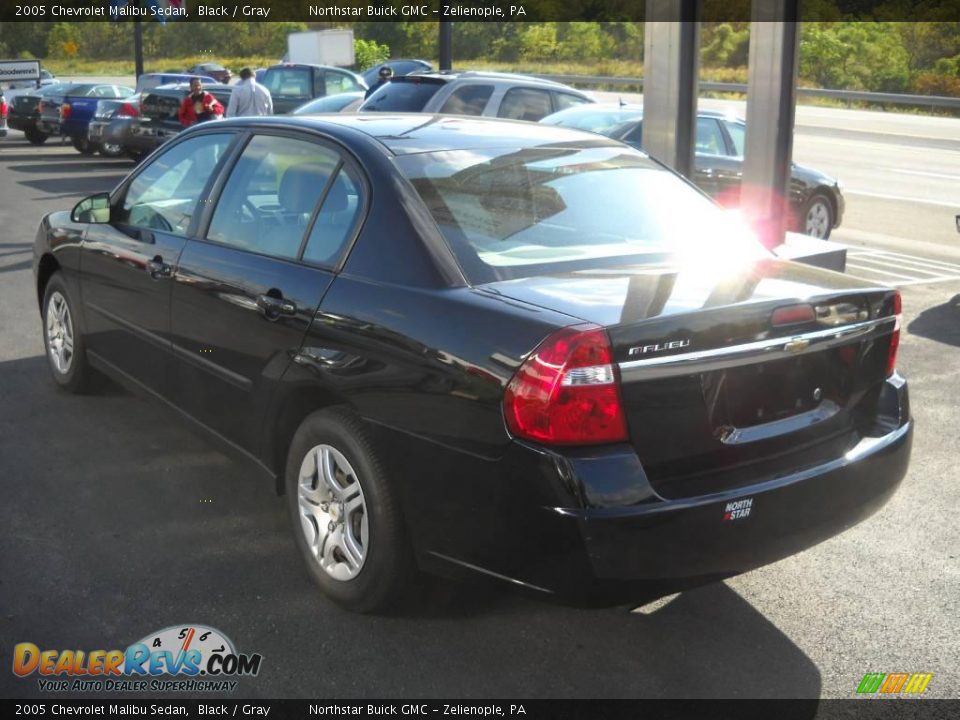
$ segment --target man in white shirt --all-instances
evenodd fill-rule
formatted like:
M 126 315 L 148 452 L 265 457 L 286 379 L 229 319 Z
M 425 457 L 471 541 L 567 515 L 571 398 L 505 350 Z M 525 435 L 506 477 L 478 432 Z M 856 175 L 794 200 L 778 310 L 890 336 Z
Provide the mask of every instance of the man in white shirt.
M 229 101 L 225 117 L 258 116 L 273 115 L 273 107 L 272 98 L 268 89 L 257 82 L 253 72 L 250 68 L 243 68 L 240 73 L 240 80 L 234 88 Z

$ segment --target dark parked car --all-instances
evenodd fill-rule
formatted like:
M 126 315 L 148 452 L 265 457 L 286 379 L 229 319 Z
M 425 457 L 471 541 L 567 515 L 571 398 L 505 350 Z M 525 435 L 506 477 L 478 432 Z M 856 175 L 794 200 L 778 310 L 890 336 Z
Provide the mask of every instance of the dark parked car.
M 838 273 L 776 259 L 708 198 L 643 154 L 605 137 L 529 123 L 424 115 L 236 118 L 193 126 L 145 161 L 115 189 L 43 217 L 35 241 L 33 266 L 47 358 L 55 383 L 72 392 L 91 387 L 97 370 L 160 398 L 258 467 L 285 493 L 297 544 L 311 575 L 329 597 L 352 610 L 379 611 L 403 597 L 418 570 L 495 578 L 537 594 L 579 602 L 641 600 L 726 577 L 783 558 L 841 532 L 875 512 L 891 497 L 906 472 L 913 433 L 906 382 L 895 370 L 901 317 L 900 294 Z
M 360 76 L 350 71 L 329 66 L 306 64 L 284 63 L 266 69 L 261 82 L 270 92 L 276 114 L 290 113 L 311 99 L 348 92 L 366 91 L 367 85 Z
M 233 73 L 228 69 L 221 65 L 216 63 L 200 63 L 187 70 L 186 73 L 194 75 L 204 76 L 208 76 L 223 84 L 229 84 L 233 77 Z
M 714 111 L 700 110 L 697 119 L 694 183 L 725 206 L 738 206 L 740 201 L 740 186 L 742 177 L 745 134 L 745 121 Z M 792 230 L 826 240 L 834 229 L 841 224 L 845 203 L 839 181 L 817 170 L 793 163 L 791 167 L 789 201 L 792 212 Z M 546 117 L 541 123 L 576 128 L 605 135 L 642 149 L 642 107 L 623 105 L 594 105 L 589 107 L 574 107 Z
M 207 75 L 198 75 L 186 73 L 148 73 L 139 76 L 137 81 L 136 90 L 139 93 L 159 87 L 167 85 L 182 84 L 188 85 L 193 78 L 199 77 L 205 86 L 211 84 L 215 85 L 219 82 L 214 78 Z
M 68 92 L 66 85 L 52 84 L 33 91 L 18 94 L 12 98 L 9 104 L 9 124 L 10 128 L 22 131 L 29 143 L 36 145 L 44 144 L 50 135 L 40 131 L 38 124 L 40 120 L 40 102 L 44 96 Z
M 128 129 L 121 141 L 125 153 L 137 162 L 154 149 L 178 134 L 184 129 L 179 120 L 178 113 L 182 100 L 190 91 L 188 84 L 177 84 L 158 87 L 142 93 L 139 104 L 139 116 L 130 121 Z M 212 94 L 226 109 L 235 86 L 226 86 L 218 85 L 204 85 L 204 90 Z
M 366 70 L 361 74 L 368 87 L 372 87 L 378 80 L 380 70 L 385 67 L 389 67 L 393 72 L 394 77 L 404 76 L 416 72 L 432 71 L 433 67 L 429 62 L 423 60 L 413 59 L 392 59 L 376 65 Z
M 583 92 L 556 82 L 519 74 L 467 71 L 417 73 L 393 79 L 370 95 L 359 108 L 359 112 L 422 112 L 495 117 L 536 122 L 546 116 L 565 108 L 593 103 L 592 99 Z
M 88 136 L 91 142 L 97 144 L 100 148 L 100 154 L 109 157 L 118 157 L 127 153 L 126 146 L 129 142 L 130 134 L 134 120 L 139 117 L 139 107 L 141 95 L 138 93 L 122 100 L 99 100 L 93 118 L 88 125 Z
M 42 97 L 40 103 L 40 118 L 37 125 L 39 131 L 48 135 L 62 135 L 70 138 L 75 149 L 85 155 L 93 155 L 100 151 L 100 146 L 89 139 L 88 126 L 93 117 L 99 100 L 125 98 L 134 94 L 134 90 L 128 87 L 105 84 L 77 84 L 67 87 L 62 93 L 51 93 Z

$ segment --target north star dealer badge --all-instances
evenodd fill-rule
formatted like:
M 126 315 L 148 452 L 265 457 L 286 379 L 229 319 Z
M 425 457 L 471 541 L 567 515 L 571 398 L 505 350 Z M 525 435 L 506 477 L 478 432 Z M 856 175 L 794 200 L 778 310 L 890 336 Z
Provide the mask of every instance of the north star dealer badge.
M 723 521 L 731 521 L 743 519 L 750 515 L 752 509 L 753 497 L 741 500 L 727 503 L 724 509 Z

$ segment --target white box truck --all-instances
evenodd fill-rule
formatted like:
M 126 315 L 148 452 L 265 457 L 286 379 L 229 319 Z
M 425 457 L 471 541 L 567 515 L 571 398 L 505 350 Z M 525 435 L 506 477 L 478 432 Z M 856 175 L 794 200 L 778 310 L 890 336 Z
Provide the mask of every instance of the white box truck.
M 288 53 L 282 61 L 290 63 L 326 65 L 344 67 L 353 65 L 355 61 L 354 48 L 354 34 L 352 30 L 336 30 L 313 31 L 292 33 L 287 36 Z

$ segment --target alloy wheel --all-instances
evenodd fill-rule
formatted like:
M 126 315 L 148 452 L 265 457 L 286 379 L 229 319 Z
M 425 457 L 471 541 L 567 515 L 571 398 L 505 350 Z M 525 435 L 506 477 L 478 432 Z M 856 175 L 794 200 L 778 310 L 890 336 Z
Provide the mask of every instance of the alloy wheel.
M 323 444 L 314 447 L 306 453 L 299 470 L 298 499 L 302 532 L 313 557 L 326 574 L 338 581 L 352 580 L 362 569 L 369 550 L 369 526 L 367 509 L 362 487 L 354 469 L 341 452 L 329 445 Z
M 821 238 L 827 237 L 831 226 L 831 211 L 825 200 L 818 198 L 807 208 L 805 220 L 805 233 L 814 237 Z
M 46 318 L 46 327 L 48 352 L 51 362 L 56 370 L 61 375 L 66 375 L 69 371 L 73 360 L 74 338 L 72 319 L 69 307 L 65 298 L 58 290 L 51 294 L 48 302 Z

